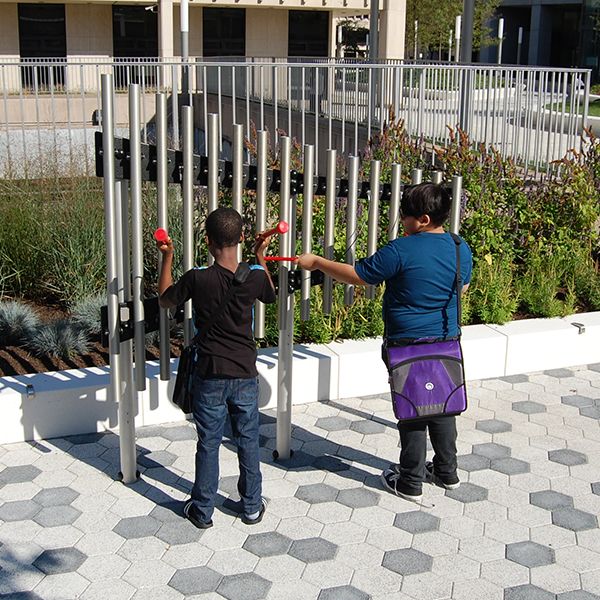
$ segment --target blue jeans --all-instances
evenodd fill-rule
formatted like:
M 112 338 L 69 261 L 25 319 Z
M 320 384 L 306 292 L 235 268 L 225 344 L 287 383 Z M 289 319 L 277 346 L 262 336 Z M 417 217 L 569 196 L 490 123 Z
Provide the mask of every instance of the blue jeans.
M 244 513 L 249 514 L 259 511 L 261 507 L 262 477 L 260 472 L 259 447 L 258 379 L 203 379 L 196 376 L 193 383 L 194 404 L 193 410 L 198 436 L 195 470 L 195 478 L 191 496 L 200 518 L 206 522 L 211 521 L 219 479 L 219 450 L 221 445 L 226 419 L 229 414 L 233 436 L 237 449 L 240 473 L 238 487 Z

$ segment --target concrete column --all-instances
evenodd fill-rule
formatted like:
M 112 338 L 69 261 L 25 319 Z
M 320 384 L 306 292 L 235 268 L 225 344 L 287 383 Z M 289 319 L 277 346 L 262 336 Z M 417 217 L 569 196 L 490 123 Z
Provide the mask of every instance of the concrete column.
M 406 5 L 406 0 L 381 0 L 379 22 L 379 59 L 404 59 L 405 37 Z
M 173 0 L 159 0 L 159 21 L 158 25 L 159 31 L 159 58 L 169 58 L 173 57 L 174 48 L 173 31 L 174 33 L 173 16 Z
M 17 3 L 0 4 L 0 55 L 3 62 L 17 62 L 20 57 L 18 29 L 19 25 L 18 20 Z M 20 91 L 21 87 L 20 70 L 17 66 L 11 67 L 5 66 L 3 69 L 5 84 L 9 93 L 16 93 Z M 0 122 L 4 121 L 8 122 L 7 116 L 2 113 L 0 109 Z
M 551 15 L 548 7 L 537 4 L 532 6 L 531 13 L 528 64 L 541 66 L 549 64 L 550 60 L 551 34 L 552 28 Z

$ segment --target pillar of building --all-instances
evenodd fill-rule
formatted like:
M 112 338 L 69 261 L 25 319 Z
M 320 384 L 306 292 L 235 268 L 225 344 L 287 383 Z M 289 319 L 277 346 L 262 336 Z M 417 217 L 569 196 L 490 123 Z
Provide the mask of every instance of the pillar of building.
M 159 58 L 168 58 L 173 57 L 174 48 L 173 31 L 174 33 L 173 16 L 173 0 L 159 0 Z
M 550 10 L 545 6 L 538 4 L 534 4 L 531 9 L 530 30 L 528 61 L 528 65 L 548 65 L 550 61 L 550 52 L 552 33 L 552 23 Z
M 379 52 L 378 57 L 380 60 L 387 59 L 404 59 L 405 37 L 406 5 L 406 0 L 380 0 L 379 29 Z

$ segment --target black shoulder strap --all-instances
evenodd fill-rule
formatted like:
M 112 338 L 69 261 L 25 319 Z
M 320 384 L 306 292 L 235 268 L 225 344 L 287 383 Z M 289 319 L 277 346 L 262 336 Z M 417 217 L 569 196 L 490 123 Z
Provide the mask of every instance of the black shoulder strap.
M 223 298 L 220 304 L 207 321 L 203 329 L 191 340 L 190 345 L 196 345 L 204 341 L 212 328 L 224 312 L 236 289 L 247 280 L 247 279 L 251 270 L 247 262 L 240 262 L 234 274 L 232 283 Z
M 461 238 L 457 235 L 451 232 L 450 234 L 455 244 L 456 254 L 456 279 L 457 301 L 457 325 L 460 330 L 462 312 L 461 302 L 462 286 L 462 279 L 460 265 L 460 252 Z

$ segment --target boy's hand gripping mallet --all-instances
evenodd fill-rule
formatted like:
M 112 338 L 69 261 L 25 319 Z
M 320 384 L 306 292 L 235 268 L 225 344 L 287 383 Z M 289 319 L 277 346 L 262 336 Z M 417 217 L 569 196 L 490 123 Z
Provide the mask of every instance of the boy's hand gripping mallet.
M 169 237 L 167 231 L 163 228 L 157 228 L 154 233 L 154 237 L 157 242 L 161 243 L 166 243 Z
M 264 232 L 261 237 L 266 238 L 278 233 L 283 235 L 289 231 L 289 224 L 285 221 L 280 221 L 277 226 Z M 272 256 L 264 256 L 265 260 L 270 261 L 296 261 L 298 257 Z

